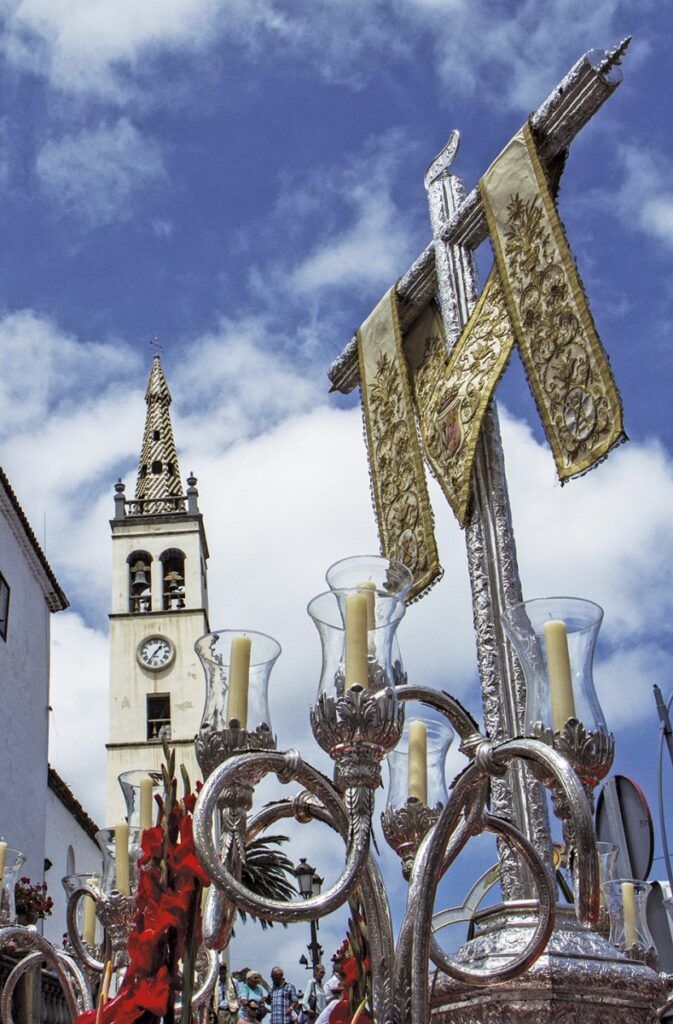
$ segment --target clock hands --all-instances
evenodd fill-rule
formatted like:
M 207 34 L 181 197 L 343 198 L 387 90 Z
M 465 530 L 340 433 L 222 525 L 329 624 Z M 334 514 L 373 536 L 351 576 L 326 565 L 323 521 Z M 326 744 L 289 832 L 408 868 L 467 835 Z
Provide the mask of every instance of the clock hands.
M 148 651 L 148 661 L 153 662 L 156 654 L 161 650 L 162 646 L 161 641 L 154 646 L 153 650 Z
M 170 652 L 164 641 L 158 641 L 152 647 L 149 642 L 145 649 L 145 657 L 147 665 L 156 666 L 167 660 Z

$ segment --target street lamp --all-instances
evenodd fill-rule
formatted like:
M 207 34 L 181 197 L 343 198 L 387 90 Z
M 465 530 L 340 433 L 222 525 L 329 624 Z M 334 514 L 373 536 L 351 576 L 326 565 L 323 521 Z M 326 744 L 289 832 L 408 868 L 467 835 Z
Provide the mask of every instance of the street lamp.
M 306 858 L 301 858 L 294 871 L 300 893 L 304 899 L 320 896 L 323 879 L 319 876 L 314 867 L 309 864 Z M 318 925 L 314 919 L 309 922 L 310 928 L 310 943 L 307 948 L 311 958 L 311 966 L 314 970 L 321 962 L 323 948 L 318 942 L 317 935 Z M 308 967 L 307 959 L 302 955 L 299 962 Z

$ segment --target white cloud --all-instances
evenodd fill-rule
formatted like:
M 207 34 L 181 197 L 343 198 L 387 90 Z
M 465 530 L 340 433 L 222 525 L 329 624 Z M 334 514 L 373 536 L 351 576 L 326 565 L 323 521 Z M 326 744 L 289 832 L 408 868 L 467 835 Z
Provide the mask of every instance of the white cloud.
M 623 170 L 622 182 L 616 194 L 598 196 L 598 201 L 610 209 L 616 209 L 625 225 L 631 229 L 635 227 L 669 248 L 673 247 L 673 191 L 671 187 L 668 160 L 659 152 L 624 143 L 617 147 L 617 156 Z
M 605 711 L 608 727 L 615 733 L 644 721 L 646 717 L 652 720 L 654 704 L 652 689 L 654 683 L 662 686 L 665 693 L 670 675 L 670 652 L 653 642 L 632 645 L 626 644 L 616 646 L 608 657 L 599 660 L 595 668 L 595 680 L 598 697 Z
M 172 389 L 183 411 L 175 418 L 183 446 L 187 452 L 214 449 L 221 452 L 234 442 L 260 433 L 286 417 L 304 412 L 322 400 L 325 390 L 321 372 L 319 379 L 314 366 L 309 369 L 293 349 L 295 337 L 275 328 L 269 319 L 259 314 L 251 314 L 235 319 L 222 317 L 216 330 L 196 339 L 190 344 L 189 359 L 180 362 L 173 377 Z
M 105 395 L 110 379 L 137 382 L 138 363 L 132 350 L 122 342 L 91 342 L 81 341 L 63 331 L 49 318 L 25 308 L 5 316 L 0 322 L 0 353 L 4 370 L 0 378 L 0 407 L 12 410 L 12 415 L 0 420 L 0 437 L 16 436 L 26 430 L 42 428 L 48 416 L 61 413 L 69 415 L 83 404 L 82 386 L 86 382 L 87 393 L 83 401 L 90 402 L 97 387 Z
M 133 200 L 139 192 L 161 180 L 166 175 L 161 154 L 156 143 L 144 136 L 128 118 L 122 117 L 113 124 L 105 124 L 47 141 L 37 156 L 36 171 L 41 187 L 47 196 L 67 213 L 74 214 L 93 226 L 129 217 L 133 209 Z
M 290 285 L 300 294 L 309 295 L 326 288 L 355 288 L 362 290 L 378 286 L 382 288 L 399 273 L 408 250 L 408 238 L 400 222 L 401 214 L 389 194 L 377 193 L 368 185 L 354 189 L 346 199 L 354 212 L 354 223 L 327 241 L 318 245 L 290 275 Z
M 356 155 L 348 157 L 340 167 L 324 169 L 284 188 L 280 193 L 271 220 L 275 232 L 281 231 L 289 241 L 282 263 L 255 268 L 251 276 L 251 285 L 256 299 L 268 302 L 270 294 L 281 302 L 291 300 L 320 309 L 320 323 L 315 328 L 325 330 L 325 300 L 330 291 L 345 290 L 369 296 L 379 288 L 382 292 L 406 267 L 412 256 L 414 243 L 418 243 L 409 211 L 398 200 L 396 190 L 405 160 L 414 157 L 413 143 L 399 131 L 391 130 L 368 138 Z M 308 245 L 300 238 L 301 246 L 295 248 L 298 226 L 304 226 L 311 215 L 319 217 L 320 232 L 314 232 L 315 242 Z
M 470 94 L 490 82 L 494 102 L 523 111 L 530 109 L 556 83 L 551 79 L 564 72 L 585 48 L 617 42 L 620 0 L 599 0 L 589 6 L 581 0 L 560 0 L 552 6 L 532 0 L 511 7 L 457 0 L 397 0 L 392 5 L 364 4 L 355 0 L 315 0 L 310 5 L 294 2 L 278 3 L 273 0 L 240 0 L 235 5 L 221 0 L 148 0 L 140 6 L 131 0 L 5 0 L 9 15 L 5 46 L 9 59 L 46 76 L 55 88 L 73 93 L 93 93 L 122 102 L 138 91 L 134 85 L 137 75 L 146 74 L 152 60 L 164 53 L 199 54 L 225 38 L 253 60 L 289 53 L 314 65 L 326 78 L 358 88 L 367 80 L 368 66 L 401 58 L 413 62 L 421 51 L 425 73 L 429 55 L 443 84 Z
M 536 107 L 556 83 L 557 77 L 563 74 L 582 53 L 598 45 L 614 45 L 620 40 L 615 26 L 620 5 L 619 0 L 599 0 L 589 5 L 580 0 L 561 0 L 553 4 L 542 4 L 533 0 L 494 9 L 493 5 L 462 0 L 403 0 L 397 6 L 410 13 L 417 26 L 432 31 L 437 69 L 444 83 L 469 94 L 491 90 L 492 101 L 511 109 L 527 111 Z
M 51 617 L 52 634 L 50 701 L 52 709 L 50 721 L 50 761 L 100 827 L 104 827 L 105 788 L 102 782 L 105 770 L 105 744 L 108 738 L 107 692 L 108 688 L 108 647 L 106 634 L 88 627 L 80 615 L 71 609 Z
M 595 599 L 606 611 L 602 634 L 612 645 L 624 639 L 641 639 L 649 634 L 670 636 L 673 611 L 673 588 L 667 566 L 673 556 L 673 543 L 667 523 L 673 500 L 673 474 L 670 456 L 656 443 L 642 444 L 630 443 L 612 454 L 607 462 L 586 476 L 561 488 L 555 480 L 553 462 L 548 447 L 534 443 L 528 426 L 505 417 L 503 430 L 521 572 L 525 597 L 535 597 L 568 594 Z
M 174 48 L 187 49 L 202 47 L 214 32 L 219 4 L 206 0 L 167 0 L 150 0 L 140 5 L 129 0 L 19 0 L 4 5 L 9 8 L 5 45 L 9 59 L 47 77 L 54 87 L 70 92 L 101 94 L 121 101 L 128 96 L 129 73 L 157 52 Z

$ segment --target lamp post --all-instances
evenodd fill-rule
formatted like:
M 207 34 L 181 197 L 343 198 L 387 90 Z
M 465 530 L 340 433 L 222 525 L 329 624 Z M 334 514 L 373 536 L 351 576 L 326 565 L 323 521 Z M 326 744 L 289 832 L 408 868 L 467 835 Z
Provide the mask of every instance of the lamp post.
M 317 873 L 314 867 L 309 864 L 306 858 L 300 858 L 299 864 L 295 867 L 294 872 L 297 880 L 300 893 L 304 899 L 320 896 L 323 879 Z M 316 920 L 310 920 L 310 943 L 307 948 L 311 958 L 311 966 L 314 970 L 321 962 L 323 948 L 318 942 L 317 934 L 318 926 Z M 300 962 L 308 966 L 306 959 L 303 955 Z

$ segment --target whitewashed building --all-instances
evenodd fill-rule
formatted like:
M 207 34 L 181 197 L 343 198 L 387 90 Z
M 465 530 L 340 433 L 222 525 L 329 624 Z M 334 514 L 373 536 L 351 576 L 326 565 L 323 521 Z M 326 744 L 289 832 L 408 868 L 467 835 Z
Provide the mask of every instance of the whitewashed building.
M 45 934 L 59 941 L 65 929 L 65 896 L 61 880 L 66 873 L 100 870 L 101 854 L 92 837 L 97 828 L 58 774 L 48 766 L 48 743 L 50 644 L 50 615 L 69 607 L 67 599 L 56 578 L 5 473 L 0 469 L 0 776 L 0 835 L 11 847 L 24 853 L 27 859 L 21 872 L 35 883 L 47 880 L 49 893 L 55 904 L 52 916 L 45 921 Z
M 68 607 L 68 601 L 43 552 L 5 473 L 0 469 L 0 780 L 0 834 L 11 847 L 26 853 L 25 874 L 35 882 L 43 881 L 44 870 L 48 769 L 47 760 L 48 738 L 50 641 L 50 615 Z
M 66 929 L 66 894 L 60 880 L 68 874 L 100 872 L 102 860 L 100 849 L 95 840 L 98 827 L 57 772 L 50 766 L 48 770 L 48 783 L 46 815 L 45 862 L 46 869 L 45 876 L 54 905 L 51 916 L 44 920 L 44 933 L 51 942 L 60 942 Z

